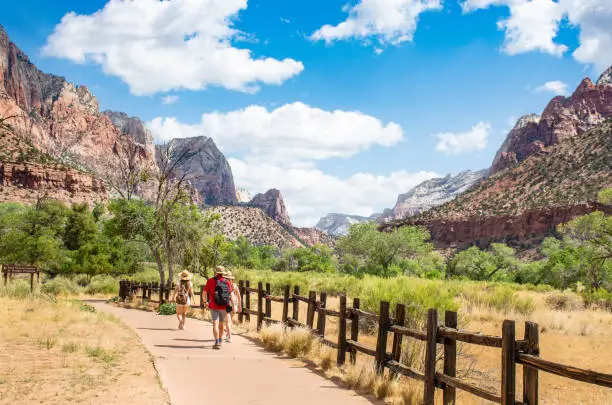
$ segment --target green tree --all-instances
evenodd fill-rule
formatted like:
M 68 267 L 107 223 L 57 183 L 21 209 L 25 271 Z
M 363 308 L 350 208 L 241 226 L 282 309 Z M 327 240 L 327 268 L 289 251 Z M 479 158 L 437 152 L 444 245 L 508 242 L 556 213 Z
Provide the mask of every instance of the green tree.
M 98 231 L 94 218 L 91 214 L 87 204 L 74 204 L 67 215 L 66 225 L 65 225 L 63 238 L 65 246 L 70 250 L 76 250 L 95 239 Z
M 402 259 L 416 259 L 433 252 L 433 244 L 429 243 L 430 235 L 426 229 L 419 227 L 403 227 L 397 228 L 391 232 L 379 232 L 374 222 L 352 225 L 347 235 L 338 241 L 337 248 L 344 264 L 348 260 L 354 263 L 355 259 L 359 261 L 359 271 L 384 276 L 393 275 L 392 264 L 397 268 Z M 343 269 L 348 268 L 343 264 Z

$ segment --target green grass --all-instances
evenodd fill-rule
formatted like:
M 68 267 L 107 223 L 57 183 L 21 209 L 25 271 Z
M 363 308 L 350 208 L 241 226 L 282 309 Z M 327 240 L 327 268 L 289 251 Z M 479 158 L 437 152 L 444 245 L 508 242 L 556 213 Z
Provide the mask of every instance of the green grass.
M 422 317 L 430 307 L 440 310 L 458 310 L 462 300 L 469 304 L 488 307 L 500 311 L 513 311 L 523 314 L 530 314 L 536 308 L 530 298 L 519 298 L 517 291 L 524 290 L 520 285 L 504 283 L 491 283 L 455 280 L 431 280 L 405 276 L 400 276 L 393 278 L 383 278 L 372 276 L 357 277 L 339 274 L 276 272 L 265 270 L 235 270 L 236 278 L 250 281 L 252 287 L 256 287 L 258 282 L 270 282 L 273 295 L 282 295 L 284 285 L 299 286 L 302 295 L 307 295 L 310 290 L 336 295 L 345 294 L 351 298 L 361 298 L 361 308 L 377 312 L 381 301 L 389 301 L 393 309 L 396 303 L 406 304 L 408 313 Z
M 117 364 L 117 360 L 119 360 L 119 355 L 114 351 L 106 349 L 100 346 L 90 347 L 92 346 L 86 346 L 85 351 L 89 357 L 99 360 L 109 366 L 113 366 Z

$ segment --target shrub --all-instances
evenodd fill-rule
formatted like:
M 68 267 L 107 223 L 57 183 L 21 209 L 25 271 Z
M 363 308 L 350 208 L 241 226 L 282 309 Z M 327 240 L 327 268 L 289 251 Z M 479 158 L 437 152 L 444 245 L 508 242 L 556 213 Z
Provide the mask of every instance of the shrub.
M 82 289 L 75 281 L 65 277 L 59 276 L 44 283 L 41 287 L 41 292 L 55 296 L 68 296 L 77 295 L 82 292 Z
M 298 358 L 303 357 L 307 355 L 310 351 L 312 347 L 314 338 L 309 330 L 304 328 L 295 328 L 287 333 L 284 339 L 284 350 L 289 357 Z
M 159 312 L 158 310 L 159 315 L 172 315 L 176 314 L 176 304 L 174 303 L 164 303 L 159 306 Z
M 552 309 L 557 310 L 575 310 L 584 308 L 584 304 L 582 298 L 576 294 L 569 291 L 563 292 L 553 292 L 547 295 L 545 299 L 545 303 Z
M 268 350 L 274 352 L 278 352 L 282 351 L 285 339 L 285 333 L 282 325 L 274 325 L 272 326 L 266 327 L 261 330 L 260 337 L 262 341 L 263 346 Z
M 89 284 L 85 290 L 86 293 L 91 295 L 100 294 L 108 295 L 111 294 L 118 294 L 118 281 L 114 278 L 110 276 L 94 276 Z

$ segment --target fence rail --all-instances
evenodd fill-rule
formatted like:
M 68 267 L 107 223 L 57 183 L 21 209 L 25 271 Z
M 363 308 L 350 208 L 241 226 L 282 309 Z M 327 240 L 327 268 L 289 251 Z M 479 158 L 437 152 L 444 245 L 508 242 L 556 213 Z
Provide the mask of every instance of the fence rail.
M 442 392 L 444 405 L 456 404 L 456 391 L 461 390 L 489 401 L 504 405 L 537 405 L 539 397 L 539 372 L 545 372 L 566 378 L 612 389 L 612 375 L 556 363 L 540 358 L 539 329 L 537 323 L 525 322 L 525 337 L 517 340 L 515 321 L 504 320 L 500 337 L 459 329 L 457 312 L 445 311 L 443 323 L 438 321 L 438 310 L 429 308 L 424 331 L 407 327 L 406 306 L 398 303 L 391 318 L 390 303 L 381 301 L 378 314 L 360 309 L 360 298 L 353 298 L 352 307 L 347 306 L 347 297 L 341 294 L 339 311 L 327 308 L 327 293 L 321 292 L 318 300 L 316 291 L 309 291 L 308 296 L 300 295 L 300 287 L 284 286 L 282 296 L 270 295 L 271 285 L 260 282 L 253 289 L 249 280 L 239 280 L 239 286 L 243 303 L 239 321 L 250 320 L 251 314 L 256 318 L 258 331 L 265 324 L 281 323 L 293 328 L 300 327 L 307 328 L 325 344 L 337 350 L 337 364 L 345 364 L 347 352 L 350 362 L 354 364 L 358 353 L 373 357 L 378 373 L 390 372 L 423 382 L 423 405 L 433 405 L 437 389 Z M 500 349 L 500 363 L 501 374 L 499 394 L 467 382 L 457 377 L 457 342 Z M 149 301 L 162 303 L 168 300 L 170 290 L 156 284 L 121 281 L 120 286 L 120 297 L 141 296 Z M 425 342 L 425 370 L 418 370 L 402 363 L 402 344 L 404 337 Z M 364 319 L 379 324 L 375 348 L 359 342 L 359 323 Z M 326 339 L 325 330 L 328 317 L 338 318 L 337 342 Z M 517 363 L 523 367 L 523 393 L 516 393 L 516 373 Z M 282 303 L 282 314 L 280 319 L 272 318 L 272 302 Z M 442 348 L 443 372 L 436 371 L 437 355 L 440 344 Z M 307 304 L 306 319 L 299 321 L 300 304 Z M 200 289 L 200 305 L 191 305 L 195 308 L 204 308 L 203 285 Z M 160 300 L 152 301 L 152 292 L 156 292 Z M 389 334 L 392 334 L 392 346 L 388 348 Z M 251 307 L 253 298 L 258 303 L 256 308 Z M 314 323 L 314 314 L 318 315 L 316 327 Z M 522 395 L 522 400 L 516 399 Z

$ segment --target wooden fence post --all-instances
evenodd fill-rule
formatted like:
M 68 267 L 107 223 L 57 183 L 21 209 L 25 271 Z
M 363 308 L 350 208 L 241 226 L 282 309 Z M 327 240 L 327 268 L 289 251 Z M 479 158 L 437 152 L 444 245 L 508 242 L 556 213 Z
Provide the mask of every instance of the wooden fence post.
M 323 291 L 320 295 L 320 300 L 318 308 L 317 326 L 317 330 L 320 336 L 323 337 L 325 336 L 326 316 L 323 310 L 326 308 L 326 304 L 327 294 Z
M 340 366 L 345 363 L 346 355 L 346 305 L 347 299 L 346 295 L 340 295 L 340 306 L 339 311 L 340 313 L 338 329 L 338 343 L 337 362 Z
M 272 305 L 272 301 L 270 299 L 266 299 L 265 304 L 265 315 L 267 318 L 271 318 Z M 271 293 L 271 287 L 270 283 L 266 283 L 266 287 L 265 292 L 266 296 L 269 296 Z M 266 325 L 268 325 L 271 323 L 267 320 Z
M 260 282 L 258 282 L 257 303 L 258 301 L 257 308 L 257 331 L 260 331 L 262 326 L 264 313 L 263 302 L 263 298 L 264 292 L 263 288 L 263 284 L 260 280 Z
M 299 317 L 299 300 L 294 297 L 293 296 L 292 319 L 297 322 Z M 299 295 L 300 291 L 300 290 L 299 286 L 294 286 L 294 295 Z
M 426 331 L 427 338 L 426 345 L 425 368 L 425 375 L 424 390 L 423 405 L 434 405 L 435 391 L 435 376 L 436 352 L 437 344 L 436 346 L 438 322 L 438 313 L 436 309 L 428 309 Z
M 538 405 L 538 370 L 529 367 L 523 364 L 523 403 L 526 405 Z M 527 354 L 535 356 L 539 356 L 539 331 L 538 324 L 531 322 L 525 322 L 525 333 L 524 337 L 528 344 L 528 349 Z
M 456 347 L 456 341 L 457 340 L 445 337 L 444 340 L 444 374 L 451 377 L 456 377 L 456 358 L 457 354 Z M 456 402 L 456 391 L 454 387 L 446 385 L 443 390 L 443 405 L 454 405 Z M 452 311 L 445 311 L 445 326 L 450 328 L 457 329 L 458 321 L 457 313 Z
M 388 330 L 390 326 L 390 306 L 389 302 L 381 301 L 380 306 L 376 352 L 375 360 L 377 373 L 381 375 L 384 373 L 384 368 L 387 361 L 387 344 Z
M 245 297 L 245 308 L 248 310 L 245 315 L 247 321 L 250 322 L 250 318 L 251 302 L 251 301 L 250 281 L 246 279 Z
M 141 283 L 142 297 L 141 296 L 142 302 L 143 306 L 144 305 L 147 297 L 147 284 L 145 283 Z
M 501 389 L 501 405 L 515 405 L 515 400 L 516 367 L 515 358 L 515 322 L 510 320 L 504 320 L 502 328 L 502 366 Z
M 240 303 L 240 307 L 243 308 L 244 308 L 243 302 L 244 298 L 244 280 L 239 280 Z M 244 315 L 242 311 L 238 314 L 238 319 L 241 324 L 242 324 Z
M 118 295 L 120 300 L 123 300 L 124 281 L 125 280 L 120 280 L 119 283 L 119 291 Z
M 402 335 L 398 333 L 394 333 L 393 340 L 393 344 L 392 349 L 393 359 L 398 362 L 401 362 L 401 357 Z M 405 326 L 405 304 L 396 304 L 395 316 L 395 320 L 394 324 L 401 326 Z
M 359 333 L 359 314 L 353 311 L 351 319 L 351 340 L 357 342 Z M 356 364 L 356 358 L 357 350 L 351 350 L 350 355 L 350 360 L 351 364 Z M 360 309 L 360 298 L 353 298 L 353 309 Z
M 34 289 L 34 273 L 31 273 L 30 276 L 30 281 L 31 293 L 33 293 Z
M 283 300 L 282 317 L 281 319 L 284 325 L 287 323 L 288 314 L 288 310 L 290 298 L 290 287 L 291 286 L 287 285 L 284 287 Z
M 308 304 L 307 311 L 307 319 L 306 324 L 308 328 L 313 329 L 314 323 L 314 318 L 316 302 L 316 292 L 314 291 L 310 291 L 309 294 Z

